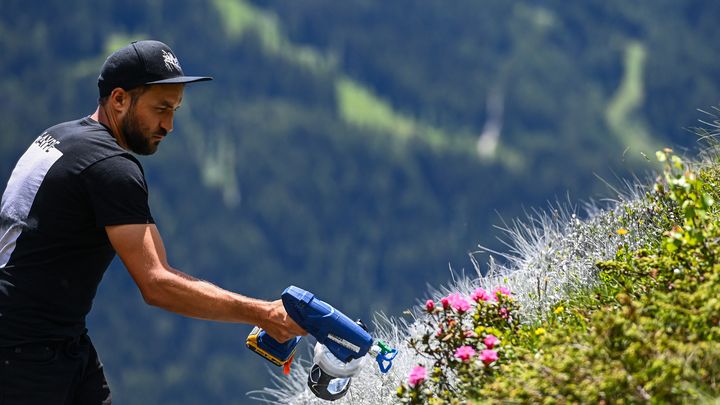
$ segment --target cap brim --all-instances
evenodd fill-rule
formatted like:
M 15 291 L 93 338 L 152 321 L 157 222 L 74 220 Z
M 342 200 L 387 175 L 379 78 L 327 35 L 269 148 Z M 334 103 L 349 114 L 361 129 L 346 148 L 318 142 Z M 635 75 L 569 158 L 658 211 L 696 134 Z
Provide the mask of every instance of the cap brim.
M 170 84 L 185 83 L 189 83 L 214 80 L 212 77 L 188 76 L 178 76 L 172 78 L 154 81 L 148 82 L 144 84 Z

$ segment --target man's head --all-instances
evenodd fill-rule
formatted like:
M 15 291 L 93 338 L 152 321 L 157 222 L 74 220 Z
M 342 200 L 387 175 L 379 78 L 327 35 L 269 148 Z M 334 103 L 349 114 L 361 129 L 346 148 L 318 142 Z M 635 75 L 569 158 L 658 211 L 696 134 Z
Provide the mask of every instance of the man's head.
M 185 84 L 200 81 L 213 80 L 209 77 L 185 76 L 177 58 L 168 46 L 158 41 L 147 40 L 134 42 L 116 51 L 108 57 L 103 65 L 98 81 L 100 107 L 103 111 L 110 127 L 121 146 L 139 154 L 151 154 L 155 152 L 161 139 L 172 130 L 174 112 L 180 105 Z
M 174 113 L 181 105 L 183 94 L 184 84 L 156 84 L 154 85 L 146 85 L 127 91 L 121 88 L 114 89 L 109 96 L 100 99 L 100 107 L 103 111 L 110 127 L 119 144 L 130 151 L 142 155 L 149 155 L 155 152 L 160 142 L 173 128 Z

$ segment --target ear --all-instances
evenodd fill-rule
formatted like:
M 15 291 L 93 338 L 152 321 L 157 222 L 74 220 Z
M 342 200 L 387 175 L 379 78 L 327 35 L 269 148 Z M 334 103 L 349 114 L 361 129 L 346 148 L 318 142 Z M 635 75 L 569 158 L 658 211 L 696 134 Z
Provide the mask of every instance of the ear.
M 131 97 L 129 93 L 120 87 L 113 89 L 111 93 L 108 98 L 108 105 L 117 113 L 122 114 L 126 112 L 129 108 L 131 103 Z

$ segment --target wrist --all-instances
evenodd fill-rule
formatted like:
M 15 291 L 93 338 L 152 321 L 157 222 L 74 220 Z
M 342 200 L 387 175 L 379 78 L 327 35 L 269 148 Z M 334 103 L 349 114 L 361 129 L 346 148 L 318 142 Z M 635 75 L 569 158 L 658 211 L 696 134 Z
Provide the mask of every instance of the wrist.
M 268 319 L 270 312 L 270 307 L 267 301 L 252 298 L 240 295 L 238 295 L 237 310 L 238 319 L 236 320 L 239 322 L 258 326 L 262 324 L 264 320 Z

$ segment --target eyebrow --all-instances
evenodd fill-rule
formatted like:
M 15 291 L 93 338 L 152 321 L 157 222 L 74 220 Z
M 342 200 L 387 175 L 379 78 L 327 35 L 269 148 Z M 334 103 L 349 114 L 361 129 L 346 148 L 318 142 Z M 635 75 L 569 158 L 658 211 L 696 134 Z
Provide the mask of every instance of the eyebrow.
M 175 107 L 173 107 L 173 106 L 169 101 L 165 100 L 159 103 L 162 108 L 166 108 L 176 110 L 180 108 L 182 103 L 182 99 L 181 102 Z

